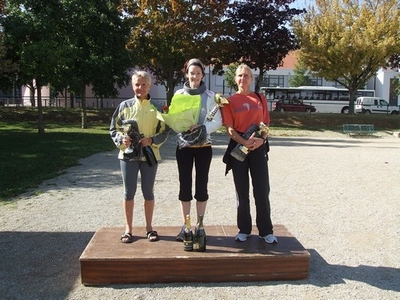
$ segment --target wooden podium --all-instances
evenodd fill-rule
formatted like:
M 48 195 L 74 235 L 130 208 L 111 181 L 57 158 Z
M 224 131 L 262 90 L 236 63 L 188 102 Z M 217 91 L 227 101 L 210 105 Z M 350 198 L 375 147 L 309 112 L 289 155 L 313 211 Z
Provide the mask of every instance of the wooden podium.
M 81 280 L 84 285 L 95 285 L 141 283 L 198 282 L 227 282 L 250 281 L 291 280 L 307 279 L 308 275 L 310 254 L 288 230 L 282 225 L 274 225 L 274 233 L 278 239 L 278 244 L 267 244 L 256 235 L 251 236 L 246 242 L 238 242 L 234 240 L 237 230 L 237 226 L 212 226 L 206 227 L 207 239 L 207 252 L 184 251 L 182 242 L 176 242 L 175 237 L 181 227 L 163 227 L 153 228 L 159 232 L 160 242 L 149 242 L 144 235 L 145 228 L 135 228 L 134 233 L 143 232 L 143 236 L 134 236 L 134 242 L 130 244 L 122 244 L 119 239 L 124 229 L 120 227 L 102 228 L 96 232 L 80 257 L 81 273 Z M 257 228 L 253 228 L 253 232 L 257 232 Z

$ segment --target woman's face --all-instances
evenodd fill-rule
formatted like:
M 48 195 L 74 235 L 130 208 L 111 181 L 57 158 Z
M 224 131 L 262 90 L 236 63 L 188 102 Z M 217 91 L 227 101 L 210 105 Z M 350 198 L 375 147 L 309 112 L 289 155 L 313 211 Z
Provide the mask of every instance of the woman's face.
M 194 65 L 190 65 L 187 72 L 187 75 L 186 75 L 189 81 L 189 86 L 192 88 L 198 88 L 200 85 L 201 81 L 203 77 L 202 69 L 198 66 Z
M 147 95 L 149 94 L 150 88 L 151 88 L 149 83 L 145 78 L 139 77 L 134 79 L 133 78 L 132 83 L 133 89 L 136 96 L 139 100 L 142 100 L 147 99 Z
M 236 71 L 235 80 L 240 90 L 249 90 L 250 88 L 251 83 L 253 79 L 252 73 L 251 73 L 246 69 L 243 68 Z

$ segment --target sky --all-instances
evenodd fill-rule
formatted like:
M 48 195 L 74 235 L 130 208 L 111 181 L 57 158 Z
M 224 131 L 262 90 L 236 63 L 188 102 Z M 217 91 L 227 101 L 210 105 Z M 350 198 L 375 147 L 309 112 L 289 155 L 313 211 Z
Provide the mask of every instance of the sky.
M 306 8 L 310 5 L 313 5 L 315 2 L 315 0 L 294 0 L 296 1 L 292 3 L 291 6 L 295 8 L 301 9 Z

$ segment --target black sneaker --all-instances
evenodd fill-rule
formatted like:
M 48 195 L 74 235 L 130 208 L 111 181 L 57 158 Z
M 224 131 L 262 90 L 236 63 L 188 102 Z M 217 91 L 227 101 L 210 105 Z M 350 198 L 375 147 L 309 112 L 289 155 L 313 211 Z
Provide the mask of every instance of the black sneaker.
M 185 225 L 183 225 L 180 232 L 179 233 L 176 237 L 176 241 L 182 241 L 182 243 L 184 239 L 184 235 Z

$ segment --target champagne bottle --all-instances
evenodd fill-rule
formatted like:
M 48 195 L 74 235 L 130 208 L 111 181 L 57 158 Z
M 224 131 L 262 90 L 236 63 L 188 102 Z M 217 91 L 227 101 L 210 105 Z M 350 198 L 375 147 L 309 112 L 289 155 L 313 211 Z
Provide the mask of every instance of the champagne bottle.
M 185 227 L 183 240 L 184 250 L 187 251 L 192 251 L 193 249 L 193 233 L 191 227 L 190 216 L 189 213 L 186 217 Z
M 205 230 L 203 224 L 203 216 L 201 215 L 199 216 L 198 217 L 198 223 L 196 224 L 194 238 L 193 250 L 195 250 L 201 252 L 205 252 L 206 250 L 206 235 Z
M 149 146 L 145 146 L 141 148 L 143 149 L 142 150 L 144 155 L 149 166 L 153 166 L 157 164 L 157 160 L 156 159 L 153 151 L 151 147 Z M 145 136 L 142 134 L 139 136 L 142 138 Z

